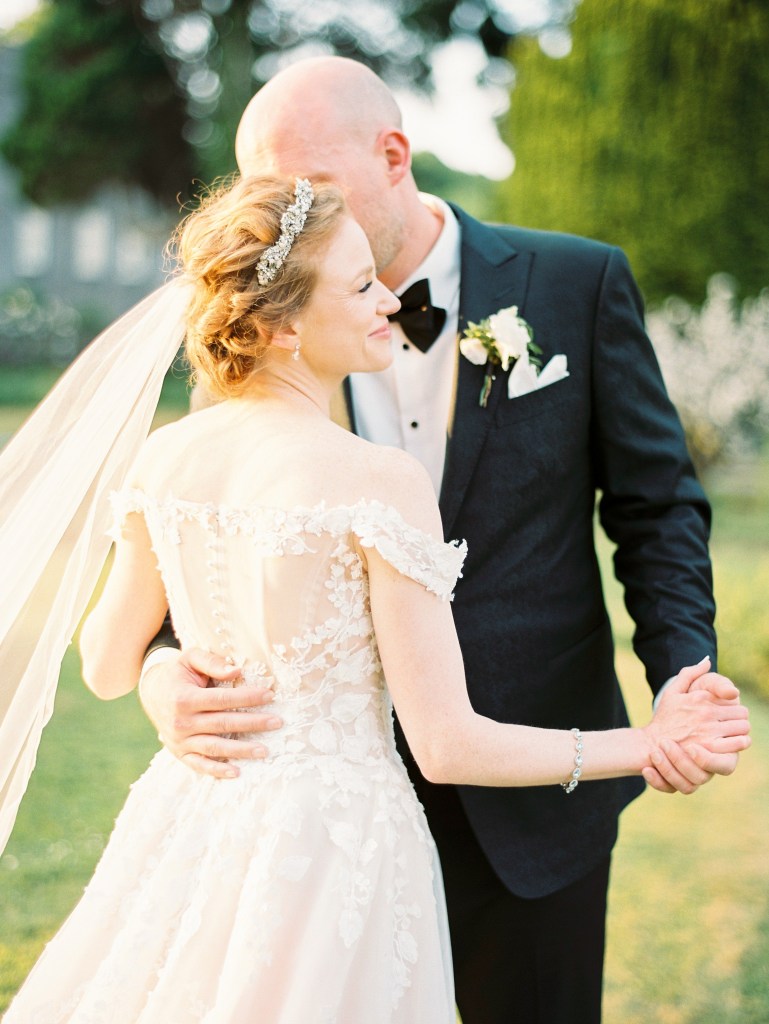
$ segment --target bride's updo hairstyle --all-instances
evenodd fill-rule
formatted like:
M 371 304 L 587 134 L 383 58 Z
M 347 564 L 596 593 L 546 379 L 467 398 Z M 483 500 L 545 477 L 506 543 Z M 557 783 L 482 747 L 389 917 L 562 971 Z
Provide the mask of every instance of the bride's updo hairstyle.
M 311 297 L 324 251 L 348 211 L 341 191 L 329 182 L 312 183 L 314 196 L 301 229 L 292 239 L 289 251 L 270 280 L 259 283 L 271 274 L 257 273 L 260 257 L 281 238 L 281 218 L 297 200 L 297 180 L 249 176 L 210 193 L 180 225 L 172 241 L 172 249 L 194 289 L 188 316 L 185 350 L 197 381 L 211 397 L 230 398 L 246 392 L 253 374 L 263 365 L 272 336 L 295 319 Z

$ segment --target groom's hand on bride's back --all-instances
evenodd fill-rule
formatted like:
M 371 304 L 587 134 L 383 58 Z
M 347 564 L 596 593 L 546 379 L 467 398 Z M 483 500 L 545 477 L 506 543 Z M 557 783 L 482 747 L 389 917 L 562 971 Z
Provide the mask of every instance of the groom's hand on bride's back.
M 220 778 L 234 778 L 240 773 L 230 759 L 256 759 L 266 756 L 266 748 L 251 738 L 230 738 L 227 734 L 255 733 L 277 729 L 283 724 L 268 707 L 274 695 L 270 687 L 213 687 L 211 681 L 229 682 L 238 678 L 240 671 L 218 655 L 194 647 L 144 670 L 139 686 L 140 699 L 147 715 L 157 729 L 160 740 L 169 751 L 181 761 L 198 772 Z

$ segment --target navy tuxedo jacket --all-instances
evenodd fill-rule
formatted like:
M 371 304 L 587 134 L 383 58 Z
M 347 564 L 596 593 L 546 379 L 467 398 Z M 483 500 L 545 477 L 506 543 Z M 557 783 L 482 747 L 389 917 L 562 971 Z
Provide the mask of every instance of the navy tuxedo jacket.
M 715 661 L 714 606 L 707 542 L 711 515 L 687 453 L 679 419 L 668 398 L 643 323 L 642 302 L 622 251 L 584 238 L 506 227 L 490 227 L 457 210 L 462 232 L 460 329 L 512 304 L 531 325 L 545 362 L 557 352 L 567 355 L 570 377 L 516 400 L 507 398 L 507 374 L 498 373 L 486 409 L 478 404 L 485 369 L 460 356 L 456 399 L 440 499 L 446 539 L 466 538 L 469 552 L 453 605 L 472 704 L 478 712 L 501 721 L 560 728 L 603 729 L 628 724 L 614 668 L 612 635 L 605 607 L 593 536 L 597 494 L 601 524 L 617 546 L 615 568 L 636 626 L 634 644 L 654 692 L 673 674 L 709 654 Z M 492 865 L 511 891 L 526 897 L 546 895 L 583 876 L 608 854 L 616 838 L 618 812 L 644 788 L 640 778 L 586 783 L 567 796 L 559 786 L 512 789 L 460 787 L 466 814 Z

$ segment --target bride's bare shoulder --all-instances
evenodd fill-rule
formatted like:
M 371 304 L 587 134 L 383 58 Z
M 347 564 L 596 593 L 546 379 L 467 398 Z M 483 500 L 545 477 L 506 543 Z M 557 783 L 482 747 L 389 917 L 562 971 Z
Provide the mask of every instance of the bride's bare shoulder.
M 154 429 L 142 444 L 129 475 L 128 483 L 132 486 L 143 488 L 149 486 L 165 476 L 172 467 L 184 459 L 186 453 L 198 443 L 201 436 L 211 430 L 207 422 L 211 417 L 213 406 L 204 410 L 189 413 Z
M 206 493 L 206 500 L 226 500 L 231 503 L 263 502 L 279 505 L 312 505 L 321 500 L 331 505 L 352 505 L 364 499 L 395 507 L 408 522 L 440 537 L 442 533 L 435 494 L 429 475 L 417 460 L 400 449 L 372 444 L 328 420 L 282 415 L 236 403 L 225 403 L 194 412 L 154 431 L 145 442 L 127 484 L 158 494 L 170 489 L 186 496 Z
M 356 473 L 354 488 L 361 498 L 378 501 L 385 505 L 395 507 L 406 521 L 442 539 L 442 527 L 435 493 L 430 476 L 418 460 L 403 450 L 394 447 L 375 445 L 357 438 L 359 445 L 355 456 L 351 461 Z

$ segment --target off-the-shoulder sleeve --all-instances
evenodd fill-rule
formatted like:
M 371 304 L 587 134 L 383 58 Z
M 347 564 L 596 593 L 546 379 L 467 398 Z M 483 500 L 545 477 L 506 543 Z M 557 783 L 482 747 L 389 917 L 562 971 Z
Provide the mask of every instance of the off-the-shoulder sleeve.
M 444 600 L 451 599 L 467 553 L 466 541 L 443 542 L 407 523 L 395 508 L 377 503 L 368 503 L 355 509 L 352 519 L 352 529 L 362 546 L 375 548 L 380 555 L 399 572 L 418 582 Z
M 112 516 L 107 533 L 115 543 L 119 540 L 123 526 L 128 515 L 135 512 L 146 514 L 146 495 L 138 489 L 127 488 L 122 490 L 109 492 L 109 498 Z

